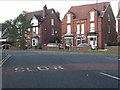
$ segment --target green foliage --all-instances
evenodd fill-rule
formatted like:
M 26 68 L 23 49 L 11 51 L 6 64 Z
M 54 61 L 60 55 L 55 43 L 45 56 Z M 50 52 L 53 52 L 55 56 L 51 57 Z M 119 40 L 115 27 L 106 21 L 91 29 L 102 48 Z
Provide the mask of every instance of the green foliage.
M 42 46 L 39 42 L 37 46 L 38 49 L 42 49 Z
M 61 37 L 59 36 L 57 36 L 56 39 L 58 43 L 61 43 Z
M 7 35 L 6 33 L 7 37 L 7 39 L 9 42 L 13 42 L 15 46 L 16 45 L 18 47 L 22 48 L 20 49 L 25 49 L 26 42 L 26 38 L 25 35 L 27 34 L 27 30 L 30 25 L 26 18 L 26 12 L 24 11 L 20 14 L 19 15 L 16 19 L 12 20 L 8 20 L 4 22 L 4 27 L 7 28 L 7 33 L 6 31 Z
M 115 42 L 109 41 L 107 44 L 107 46 L 120 46 L 120 42 Z
M 16 28 L 17 29 L 15 25 L 13 24 L 13 20 L 8 20 L 4 22 L 4 28 L 6 28 L 7 32 L 6 30 L 7 36 L 7 40 L 10 42 L 15 42 L 16 40 L 17 32 Z

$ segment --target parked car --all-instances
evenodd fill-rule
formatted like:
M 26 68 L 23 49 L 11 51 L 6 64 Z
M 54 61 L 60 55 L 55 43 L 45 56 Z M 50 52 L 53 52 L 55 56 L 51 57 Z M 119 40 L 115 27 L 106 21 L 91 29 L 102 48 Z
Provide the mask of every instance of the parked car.
M 59 49 L 64 49 L 65 46 L 61 43 L 58 43 Z
M 45 46 L 48 48 L 55 48 L 64 49 L 64 45 L 61 43 L 49 43 Z
M 4 44 L 0 46 L 4 49 L 9 49 L 10 46 L 11 48 L 11 45 L 9 44 Z
M 59 46 L 55 43 L 49 43 L 45 46 L 48 48 L 58 48 Z
M 86 43 L 81 43 L 76 46 L 78 47 L 86 47 L 90 46 Z

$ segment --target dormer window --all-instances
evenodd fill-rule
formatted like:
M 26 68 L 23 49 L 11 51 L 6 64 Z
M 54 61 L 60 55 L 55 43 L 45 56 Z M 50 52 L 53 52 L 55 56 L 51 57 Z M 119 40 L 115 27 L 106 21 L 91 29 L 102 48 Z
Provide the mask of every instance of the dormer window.
M 94 11 L 91 11 L 90 14 L 90 21 L 94 21 Z
M 67 14 L 67 23 L 70 23 L 71 21 L 71 15 L 69 14 Z
M 34 26 L 38 26 L 38 21 L 35 16 L 34 16 L 31 21 L 31 25 Z

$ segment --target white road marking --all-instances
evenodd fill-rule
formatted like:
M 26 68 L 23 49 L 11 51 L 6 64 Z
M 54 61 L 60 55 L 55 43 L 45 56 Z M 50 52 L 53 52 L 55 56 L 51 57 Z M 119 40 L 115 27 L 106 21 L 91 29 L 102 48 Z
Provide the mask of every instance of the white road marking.
M 110 75 L 106 73 L 101 72 L 99 73 L 105 76 L 110 77 L 114 79 L 120 80 L 120 78 L 112 75 Z
M 15 72 L 19 71 L 18 70 L 18 68 L 15 68 Z
M 59 66 L 58 67 L 58 68 L 63 69 L 65 69 L 63 67 Z
M 28 71 L 34 71 L 32 70 L 31 70 L 28 68 L 25 69 Z
M 58 69 L 56 66 L 52 67 L 56 70 Z
M 37 69 L 42 71 L 45 70 L 49 70 L 49 68 L 44 66 L 40 67 L 37 67 Z

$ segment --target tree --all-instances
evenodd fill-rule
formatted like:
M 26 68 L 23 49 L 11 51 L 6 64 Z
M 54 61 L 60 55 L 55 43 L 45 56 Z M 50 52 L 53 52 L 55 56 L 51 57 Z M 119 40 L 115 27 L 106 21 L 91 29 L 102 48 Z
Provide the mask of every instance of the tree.
M 5 21 L 4 23 L 4 27 L 5 27 L 7 31 L 6 30 L 6 35 L 8 42 L 10 42 L 14 43 L 14 45 L 18 46 L 22 49 L 25 49 L 26 41 L 27 30 L 30 25 L 29 21 L 27 21 L 26 16 L 26 12 L 24 11 L 20 14 L 19 15 L 19 16 L 13 20 L 12 19 L 10 20 Z
M 12 20 L 8 20 L 4 22 L 3 26 L 6 30 L 6 32 L 5 36 L 7 39 L 7 41 L 14 44 L 16 42 L 17 30 L 16 26 L 13 24 L 13 20 L 11 19 Z
M 25 49 L 26 42 L 26 38 L 27 30 L 30 25 L 31 24 L 27 21 L 26 17 L 26 13 L 24 10 L 14 21 L 14 25 L 16 26 L 18 31 L 17 36 L 17 42 L 18 40 L 17 44 L 21 49 Z

